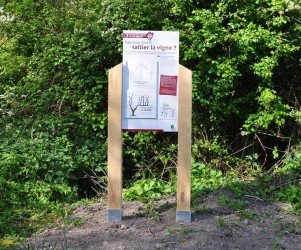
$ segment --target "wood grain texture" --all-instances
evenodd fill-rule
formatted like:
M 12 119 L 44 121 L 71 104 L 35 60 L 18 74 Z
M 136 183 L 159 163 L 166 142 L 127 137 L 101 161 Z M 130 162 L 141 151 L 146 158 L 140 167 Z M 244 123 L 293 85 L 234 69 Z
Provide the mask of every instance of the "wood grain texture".
M 186 211 L 190 210 L 191 190 L 191 132 L 192 124 L 191 126 L 192 116 L 192 72 L 188 69 L 181 65 L 179 65 L 179 106 L 178 129 L 178 155 L 177 178 L 177 211 Z
M 119 64 L 109 70 L 108 102 L 108 209 L 121 210 L 122 206 L 122 64 Z

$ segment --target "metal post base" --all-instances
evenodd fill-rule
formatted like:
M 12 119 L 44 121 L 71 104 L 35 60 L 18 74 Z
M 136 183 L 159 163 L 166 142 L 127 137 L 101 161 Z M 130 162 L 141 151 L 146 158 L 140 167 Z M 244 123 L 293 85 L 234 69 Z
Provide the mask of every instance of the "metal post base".
M 186 222 L 191 222 L 191 212 L 190 210 L 186 211 L 181 211 L 177 210 L 176 213 L 176 220 L 177 222 L 181 221 Z
M 122 220 L 122 210 L 116 210 L 108 209 L 108 214 L 107 212 L 108 218 L 107 216 L 108 222 L 117 222 Z

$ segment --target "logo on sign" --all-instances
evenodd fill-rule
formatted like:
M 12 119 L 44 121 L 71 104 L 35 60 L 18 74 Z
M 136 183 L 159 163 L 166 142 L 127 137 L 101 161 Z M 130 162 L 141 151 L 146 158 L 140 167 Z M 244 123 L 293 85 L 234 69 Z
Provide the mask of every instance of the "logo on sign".
M 154 33 L 153 32 L 150 32 L 146 33 L 123 33 L 123 38 L 147 38 L 149 41 L 152 40 L 152 39 L 154 35 Z

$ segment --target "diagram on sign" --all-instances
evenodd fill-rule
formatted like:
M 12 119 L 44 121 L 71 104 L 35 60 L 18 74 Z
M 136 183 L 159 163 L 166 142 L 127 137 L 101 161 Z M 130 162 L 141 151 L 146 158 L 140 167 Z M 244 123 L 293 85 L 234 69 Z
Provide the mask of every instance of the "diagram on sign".
M 144 92 L 137 92 L 137 90 L 130 90 L 128 91 L 126 108 L 126 114 L 127 118 L 132 119 L 146 118 L 147 119 L 155 119 L 156 117 L 156 98 L 155 96 L 151 96 L 148 94 Z
M 136 85 L 137 86 L 143 87 L 144 86 L 150 87 L 151 84 L 154 79 L 155 75 L 155 72 L 151 69 L 150 69 L 142 62 L 141 61 L 138 65 L 133 68 L 134 69 L 130 71 L 130 81 Z
M 129 106 L 131 110 L 132 113 L 131 116 L 137 116 L 135 115 L 135 111 L 136 111 L 138 107 L 149 107 L 149 96 L 146 95 L 138 96 L 138 104 L 137 102 L 134 106 L 133 101 L 134 92 L 132 93 L 130 93 L 129 98 Z
M 163 104 L 160 110 L 160 117 L 163 118 L 174 118 L 175 116 L 176 109 L 171 107 L 170 106 L 168 103 L 163 103 Z
M 146 63 L 140 58 L 133 57 L 132 61 L 126 63 L 127 67 L 126 71 L 124 71 L 124 75 L 128 75 L 127 80 L 123 83 L 127 94 L 123 97 L 124 99 L 123 103 L 125 116 L 128 119 L 157 119 L 157 77 L 156 79 L 157 71 L 157 62 L 153 60 L 151 62 Z

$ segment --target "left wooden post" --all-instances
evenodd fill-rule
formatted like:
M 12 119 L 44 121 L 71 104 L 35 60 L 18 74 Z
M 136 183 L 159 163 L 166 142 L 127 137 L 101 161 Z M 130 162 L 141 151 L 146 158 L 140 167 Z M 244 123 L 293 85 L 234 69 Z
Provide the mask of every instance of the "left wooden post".
M 114 222 L 122 220 L 122 62 L 109 70 L 108 95 L 108 150 L 107 154 L 108 158 L 108 216 L 107 218 L 109 222 Z

